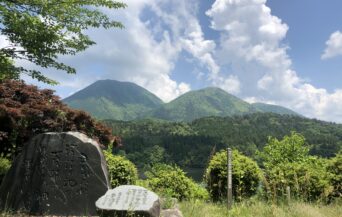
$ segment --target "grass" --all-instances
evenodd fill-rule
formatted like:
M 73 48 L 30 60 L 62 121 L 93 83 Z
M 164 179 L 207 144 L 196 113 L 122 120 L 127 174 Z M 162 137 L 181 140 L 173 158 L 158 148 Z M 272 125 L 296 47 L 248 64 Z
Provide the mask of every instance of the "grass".
M 321 205 L 317 204 L 312 204 L 300 202 L 295 202 L 288 205 L 281 205 L 267 204 L 266 202 L 254 201 L 255 202 L 249 201 L 245 202 L 236 204 L 232 207 L 231 211 L 228 214 L 225 204 L 217 204 L 208 202 L 200 201 L 186 201 L 180 203 L 180 208 L 182 212 L 184 217 L 252 217 L 342 217 L 342 204 Z

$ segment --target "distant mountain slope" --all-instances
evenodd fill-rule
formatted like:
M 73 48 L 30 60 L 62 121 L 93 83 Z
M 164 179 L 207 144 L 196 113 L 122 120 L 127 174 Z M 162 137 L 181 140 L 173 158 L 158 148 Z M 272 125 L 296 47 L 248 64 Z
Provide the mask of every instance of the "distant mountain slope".
M 283 114 L 292 115 L 298 115 L 299 117 L 299 114 L 291 110 L 281 106 L 268 104 L 262 103 L 254 103 L 253 102 L 252 107 L 259 112 L 269 112 L 279 114 L 285 115 Z
M 124 142 L 124 146 L 120 148 L 125 152 L 129 159 L 142 167 L 148 152 L 155 146 L 159 146 L 165 150 L 165 160 L 179 165 L 185 167 L 205 167 L 213 150 L 217 151 L 229 147 L 236 149 L 256 159 L 255 150 L 262 150 L 268 140 L 269 136 L 275 137 L 281 139 L 286 135 L 290 135 L 293 130 L 304 135 L 311 154 L 327 157 L 331 157 L 342 150 L 342 124 L 338 124 L 315 120 L 293 115 L 282 115 L 271 113 L 254 113 L 241 116 L 227 117 L 209 117 L 198 119 L 192 122 L 173 122 L 149 120 L 138 120 L 126 122 L 122 121 L 107 120 L 103 122 L 113 129 L 113 134 L 121 137 Z
M 172 121 L 192 121 L 199 118 L 213 116 L 217 116 L 221 117 L 248 114 L 258 112 L 264 113 L 269 112 L 280 114 L 298 115 L 298 114 L 284 107 L 259 103 L 250 104 L 230 94 L 219 88 L 211 87 L 186 93 L 180 96 L 174 100 L 168 103 L 164 103 L 155 95 L 143 88 L 133 83 L 127 82 L 121 82 L 113 80 L 99 80 L 69 97 L 63 100 L 70 107 L 87 111 L 95 117 L 99 119 L 131 120 L 148 118 Z
M 153 111 L 148 115 L 154 118 L 167 120 L 174 121 L 191 121 L 200 118 L 210 116 L 229 116 L 238 115 L 255 112 L 256 111 L 251 105 L 244 101 L 230 94 L 219 88 L 209 87 L 211 88 L 207 88 L 195 91 L 191 91 L 183 95 Z
M 95 117 L 101 119 L 131 120 L 138 118 L 143 113 L 158 107 L 163 103 L 160 99 L 150 92 L 143 88 L 133 83 L 127 82 L 121 82 L 113 80 L 101 80 L 94 83 L 69 97 L 63 100 L 68 105 L 73 108 L 85 110 L 90 113 Z
M 267 142 L 269 136 L 280 139 L 294 131 L 304 135 L 311 154 L 327 157 L 331 157 L 342 150 L 342 124 L 338 124 L 315 120 L 292 115 L 282 115 L 271 113 L 254 113 L 240 116 L 228 117 L 209 117 L 198 119 L 192 122 L 174 122 L 150 120 L 121 121 L 107 120 L 103 122 L 113 129 L 113 134 L 121 137 L 125 143 L 122 149 L 126 154 L 128 158 L 138 165 L 144 165 L 153 147 L 158 146 L 165 149 L 165 161 L 177 164 L 184 167 L 197 167 L 204 168 L 207 164 L 210 154 L 214 150 L 218 151 L 225 148 L 230 147 L 239 150 L 250 157 L 257 158 L 255 151 L 261 151 Z

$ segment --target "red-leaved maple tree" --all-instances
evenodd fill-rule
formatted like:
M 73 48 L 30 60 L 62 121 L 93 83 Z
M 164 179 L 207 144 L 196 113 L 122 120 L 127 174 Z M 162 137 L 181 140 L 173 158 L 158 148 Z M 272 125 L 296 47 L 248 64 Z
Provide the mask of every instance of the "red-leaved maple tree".
M 94 119 L 86 112 L 72 109 L 63 103 L 58 96 L 54 95 L 52 90 L 46 89 L 39 90 L 35 85 L 26 85 L 23 81 L 11 80 L 5 80 L 0 82 L 0 154 L 4 157 L 15 156 L 29 139 L 38 134 L 46 132 L 57 132 L 76 131 L 81 132 L 96 140 L 104 146 L 108 145 L 114 139 L 109 128 Z

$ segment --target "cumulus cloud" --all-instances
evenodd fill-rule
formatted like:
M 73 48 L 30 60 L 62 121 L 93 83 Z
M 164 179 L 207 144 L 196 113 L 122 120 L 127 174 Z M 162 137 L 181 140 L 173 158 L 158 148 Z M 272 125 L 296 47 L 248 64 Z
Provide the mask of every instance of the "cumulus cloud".
M 174 40 L 175 29 L 165 30 L 163 28 L 161 33 L 155 31 L 155 26 L 151 27 L 148 22 L 142 20 L 141 18 L 146 8 L 154 8 L 155 11 L 162 6 L 162 1 L 150 0 L 143 0 L 139 1 L 127 0 L 127 9 L 115 11 L 104 11 L 115 19 L 120 19 L 125 26 L 123 30 L 114 29 L 110 30 L 99 29 L 89 30 L 87 33 L 97 44 L 91 47 L 86 51 L 75 56 L 60 57 L 60 60 L 76 68 L 78 72 L 76 76 L 69 76 L 62 72 L 57 72 L 53 70 L 48 70 L 46 74 L 60 82 L 60 85 L 56 88 L 63 97 L 70 95 L 59 90 L 66 89 L 71 93 L 101 79 L 114 79 L 124 81 L 130 81 L 142 86 L 154 93 L 163 100 L 167 102 L 188 91 L 191 89 L 190 85 L 183 82 L 177 82 L 170 77 L 179 53 L 183 50 L 180 40 Z M 185 4 L 179 7 L 179 11 L 185 10 Z M 32 83 L 38 83 L 28 78 L 24 78 Z M 156 34 L 160 34 L 160 38 L 156 40 Z M 197 21 L 194 17 L 189 23 Z M 179 25 L 173 23 L 175 28 Z M 180 33 L 181 38 L 185 33 Z M 178 23 L 182 23 L 178 17 Z M 187 15 L 190 19 L 192 15 Z M 47 85 L 39 85 L 44 87 Z
M 327 90 L 317 88 L 301 79 L 292 68 L 292 63 L 290 58 L 287 54 L 288 47 L 282 43 L 289 28 L 281 19 L 271 14 L 271 10 L 266 4 L 266 0 L 216 0 L 210 9 L 206 13 L 211 19 L 211 24 L 212 28 L 220 32 L 220 43 L 215 52 L 218 64 L 222 71 L 233 71 L 239 79 L 240 96 L 252 102 L 259 101 L 286 106 L 307 116 L 328 120 L 342 122 L 342 116 L 341 112 L 342 104 L 341 90 L 337 90 L 333 93 L 329 93 Z M 330 44 L 338 45 L 337 35 Z
M 326 41 L 326 47 L 324 52 L 321 57 L 323 59 L 327 59 L 332 58 L 337 56 L 342 55 L 342 33 L 339 31 L 335 31 L 337 32 L 332 33 L 328 41 Z

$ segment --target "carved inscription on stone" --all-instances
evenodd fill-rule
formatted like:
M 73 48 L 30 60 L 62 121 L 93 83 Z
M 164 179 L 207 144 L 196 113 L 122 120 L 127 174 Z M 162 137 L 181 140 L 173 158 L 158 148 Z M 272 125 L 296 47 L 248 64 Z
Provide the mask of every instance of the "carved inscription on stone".
M 108 190 L 108 178 L 104 158 L 98 144 L 83 134 L 75 132 L 69 132 L 67 133 L 50 133 L 42 134 L 36 137 L 26 145 L 24 150 L 13 165 L 12 171 L 1 187 L 0 198 L 0 208 L 6 204 L 2 201 L 10 202 L 6 205 L 14 210 L 28 210 L 32 213 L 46 213 L 68 215 L 79 215 L 96 214 L 94 202 Z
M 129 185 L 123 185 L 111 190 L 108 190 L 105 195 L 100 198 L 96 201 L 96 206 L 99 210 L 112 211 L 132 211 L 142 213 L 159 213 L 160 206 L 159 203 L 159 197 L 154 193 L 144 188 L 139 186 Z
M 79 153 L 78 148 L 79 144 L 66 143 L 63 149 L 61 150 L 47 152 L 41 157 L 49 159 L 48 166 L 49 169 L 46 171 L 42 171 L 42 174 L 48 174 L 49 177 L 46 190 L 49 192 L 53 192 L 54 198 L 64 203 L 66 203 L 76 197 L 84 194 L 88 194 L 89 184 L 88 179 L 95 174 L 93 174 L 90 171 L 88 163 L 88 156 L 84 153 Z
M 121 192 L 109 194 L 107 194 L 102 202 L 102 205 L 111 207 L 111 206 L 115 205 L 119 205 L 120 201 L 122 203 L 123 207 L 125 207 L 133 209 L 142 205 L 146 205 L 147 204 L 147 200 L 148 190 L 138 189 L 133 189 L 128 189 L 125 193 Z

